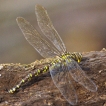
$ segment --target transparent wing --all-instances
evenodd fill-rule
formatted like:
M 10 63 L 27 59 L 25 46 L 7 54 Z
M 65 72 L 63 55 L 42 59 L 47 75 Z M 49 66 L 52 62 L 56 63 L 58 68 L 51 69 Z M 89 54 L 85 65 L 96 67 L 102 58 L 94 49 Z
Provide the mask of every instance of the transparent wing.
M 78 64 L 77 62 L 72 59 L 71 58 L 71 62 L 68 63 L 69 69 L 71 71 L 69 71 L 74 80 L 85 87 L 87 89 L 90 91 L 95 92 L 97 91 L 97 87 L 94 82 L 90 79 L 88 77 L 81 68 Z
M 55 29 L 48 15 L 46 10 L 44 9 L 45 8 L 39 5 L 36 5 L 35 8 L 35 13 L 37 18 L 38 24 L 40 28 L 43 33 L 54 45 L 60 52 L 60 53 L 64 53 L 66 50 L 66 48 L 63 42 L 58 33 Z
M 52 57 L 58 55 L 59 53 L 56 49 L 50 46 L 47 41 L 46 42 L 43 38 L 42 39 L 40 35 L 34 28 L 30 23 L 23 18 L 22 17 L 18 17 L 16 20 L 18 24 L 26 39 L 39 53 L 39 54 L 45 58 L 50 57 Z
M 66 71 L 67 67 L 66 69 L 66 66 L 63 65 L 62 67 L 62 64 L 56 63 L 58 64 L 53 65 L 48 69 L 50 69 L 50 73 L 54 83 L 58 89 L 59 89 L 61 93 L 64 97 L 70 104 L 75 105 L 77 102 L 77 96 L 75 91 L 71 82 L 70 78 L 69 74 L 70 76 L 69 71 Z

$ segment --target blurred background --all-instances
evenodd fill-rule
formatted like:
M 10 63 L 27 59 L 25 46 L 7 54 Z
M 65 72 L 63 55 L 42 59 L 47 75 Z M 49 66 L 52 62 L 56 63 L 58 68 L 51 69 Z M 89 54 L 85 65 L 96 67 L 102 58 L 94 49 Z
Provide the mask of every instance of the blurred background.
M 21 16 L 25 18 L 27 20 L 42 34 L 38 27 L 35 14 L 35 4 L 39 4 L 43 6 L 47 9 L 49 15 L 53 23 L 53 24 L 63 40 L 66 46 L 68 51 L 73 52 L 84 52 L 101 50 L 102 48 L 106 48 L 106 0 L 0 0 L 0 63 L 30 63 L 36 60 L 36 59 L 40 59 L 42 58 L 35 50 L 25 39 L 23 35 L 16 22 L 16 17 Z

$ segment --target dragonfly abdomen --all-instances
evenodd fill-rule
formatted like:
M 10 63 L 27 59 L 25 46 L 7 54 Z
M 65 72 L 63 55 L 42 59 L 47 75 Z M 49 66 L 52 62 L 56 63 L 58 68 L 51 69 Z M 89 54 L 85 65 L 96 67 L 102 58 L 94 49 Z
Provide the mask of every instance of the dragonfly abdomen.
M 39 69 L 37 69 L 31 72 L 23 79 L 14 87 L 7 92 L 12 93 L 13 93 L 17 91 L 21 86 L 28 82 L 35 77 L 36 77 L 42 74 L 47 72 L 49 70 L 49 66 L 44 66 L 43 68 Z

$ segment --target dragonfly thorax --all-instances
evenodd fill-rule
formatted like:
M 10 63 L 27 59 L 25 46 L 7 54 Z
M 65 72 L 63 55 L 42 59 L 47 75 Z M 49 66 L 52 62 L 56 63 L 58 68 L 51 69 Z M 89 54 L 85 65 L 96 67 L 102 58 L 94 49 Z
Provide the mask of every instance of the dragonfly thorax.
M 82 56 L 81 54 L 76 52 L 73 53 L 67 52 L 64 53 L 59 56 L 56 56 L 51 63 L 50 66 L 53 66 L 57 64 L 60 65 L 58 64 L 63 64 L 67 66 L 67 64 L 71 62 L 73 60 L 77 61 L 79 64 L 80 60 L 81 62 Z
M 77 52 L 69 53 L 71 52 L 67 52 L 63 54 L 60 56 L 60 58 L 65 59 L 71 58 L 78 62 L 78 63 L 81 62 L 82 58 L 82 54 Z

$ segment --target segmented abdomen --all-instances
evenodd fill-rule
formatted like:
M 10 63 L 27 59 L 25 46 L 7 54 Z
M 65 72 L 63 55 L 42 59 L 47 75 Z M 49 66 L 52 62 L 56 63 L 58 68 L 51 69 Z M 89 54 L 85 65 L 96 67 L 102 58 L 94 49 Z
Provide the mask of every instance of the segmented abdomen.
M 27 82 L 28 82 L 33 78 L 47 72 L 49 70 L 49 66 L 44 66 L 43 68 L 39 69 L 37 69 L 31 72 L 23 79 L 18 83 L 20 84 L 18 84 L 7 92 L 11 93 L 14 93 L 15 92 L 23 85 Z

